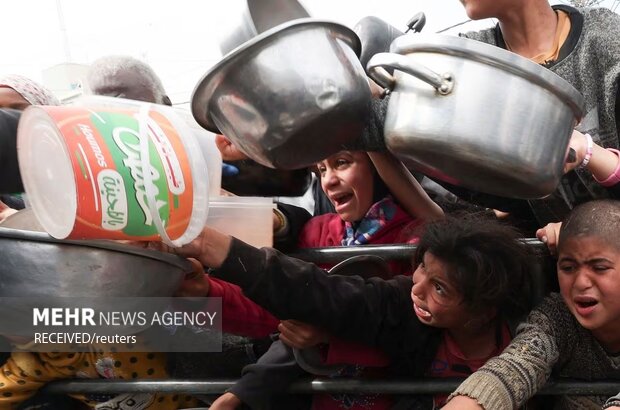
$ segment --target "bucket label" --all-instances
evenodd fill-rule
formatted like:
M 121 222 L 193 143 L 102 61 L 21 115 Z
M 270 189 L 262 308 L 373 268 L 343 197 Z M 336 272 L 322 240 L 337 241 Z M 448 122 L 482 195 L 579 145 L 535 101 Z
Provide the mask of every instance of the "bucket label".
M 45 107 L 62 133 L 68 148 L 75 174 L 78 199 L 76 223 L 69 238 L 92 237 L 119 239 L 127 238 L 153 240 L 159 237 L 148 202 L 146 185 L 150 177 L 150 191 L 154 196 L 157 211 L 169 237 L 174 239 L 183 235 L 190 221 L 193 205 L 192 178 L 188 158 L 179 135 L 168 119 L 158 111 L 151 111 L 144 122 L 145 130 L 140 129 L 140 120 L 137 110 L 125 109 L 90 109 L 82 107 L 64 107 L 60 110 Z
M 128 206 L 124 183 L 122 176 L 114 170 L 110 169 L 106 169 L 98 173 L 97 180 L 100 192 L 100 196 L 102 211 L 102 228 L 110 231 L 121 230 L 127 226 L 128 218 Z

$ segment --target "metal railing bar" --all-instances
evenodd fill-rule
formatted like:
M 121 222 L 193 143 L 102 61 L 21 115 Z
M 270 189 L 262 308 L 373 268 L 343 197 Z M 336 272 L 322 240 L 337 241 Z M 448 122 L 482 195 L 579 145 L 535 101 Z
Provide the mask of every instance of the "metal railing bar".
M 337 263 L 354 256 L 365 255 L 379 256 L 387 260 L 408 260 L 414 255 L 417 245 L 399 244 L 392 245 L 365 245 L 341 247 L 332 247 L 308 248 L 297 250 L 288 254 L 290 256 L 310 262 L 315 263 Z M 538 252 L 546 253 L 547 249 L 546 245 L 537 239 L 533 238 L 523 238 L 523 242 L 532 247 Z
M 111 380 L 97 379 L 89 380 L 82 379 L 78 380 L 65 380 L 52 382 L 45 386 L 43 390 L 48 393 L 59 394 L 96 393 L 100 394 L 111 393 L 151 393 L 156 392 L 194 394 L 220 394 L 224 392 L 234 384 L 236 380 L 232 379 L 197 380 Z M 333 393 L 374 393 L 400 395 L 448 393 L 454 391 L 463 379 L 431 379 L 389 380 L 331 379 L 300 380 L 292 385 L 290 392 L 296 394 Z M 615 381 L 607 380 L 592 382 L 587 382 L 576 380 L 556 380 L 548 383 L 538 394 L 543 395 L 615 395 L 620 391 L 620 380 Z

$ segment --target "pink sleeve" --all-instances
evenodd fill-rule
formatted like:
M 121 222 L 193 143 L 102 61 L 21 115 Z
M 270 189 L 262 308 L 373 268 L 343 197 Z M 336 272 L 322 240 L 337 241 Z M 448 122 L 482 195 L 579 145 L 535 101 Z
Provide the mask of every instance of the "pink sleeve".
M 277 326 L 280 321 L 269 312 L 246 297 L 238 286 L 213 277 L 209 277 L 210 287 L 208 297 L 222 297 L 222 329 L 224 332 L 248 337 L 265 337 L 272 333 L 277 331 Z

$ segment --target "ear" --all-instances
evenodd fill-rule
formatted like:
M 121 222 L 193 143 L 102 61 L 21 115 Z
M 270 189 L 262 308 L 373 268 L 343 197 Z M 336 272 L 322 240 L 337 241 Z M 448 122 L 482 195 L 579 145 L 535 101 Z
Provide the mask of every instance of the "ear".
M 172 103 L 170 99 L 167 95 L 164 95 L 162 99 L 163 104 L 168 106 L 172 106 Z

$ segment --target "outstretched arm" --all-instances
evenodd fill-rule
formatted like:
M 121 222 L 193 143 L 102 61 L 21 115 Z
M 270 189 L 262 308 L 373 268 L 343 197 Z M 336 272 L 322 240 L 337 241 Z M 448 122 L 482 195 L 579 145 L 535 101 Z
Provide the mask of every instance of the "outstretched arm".
M 486 410 L 519 408 L 523 405 L 543 387 L 551 373 L 552 369 L 559 357 L 559 352 L 557 336 L 552 323 L 552 319 L 546 315 L 545 310 L 553 305 L 547 299 L 542 305 L 531 313 L 526 322 L 520 325 L 517 336 L 504 351 L 500 356 L 491 359 L 482 367 L 466 379 L 453 394 L 451 398 L 465 396 L 455 401 L 451 399 L 443 409 L 459 409 L 466 408 L 475 409 L 476 403 Z
M 410 299 L 411 278 L 405 276 L 388 281 L 373 278 L 366 281 L 358 276 L 328 275 L 316 265 L 288 257 L 270 248 L 257 249 L 209 228 L 205 228 L 199 237 L 190 244 L 174 251 L 179 254 L 196 257 L 205 265 L 216 268 L 211 275 L 239 285 L 248 297 L 281 319 L 295 319 L 323 327 L 330 332 L 346 339 L 354 339 L 370 345 L 392 346 L 402 340 L 405 332 L 412 331 L 417 337 L 425 333 L 421 324 L 415 321 Z
M 367 152 L 376 168 L 379 175 L 403 208 L 412 216 L 427 221 L 443 218 L 444 214 L 442 209 L 431 199 L 411 173 L 398 158 L 388 151 L 382 152 Z

